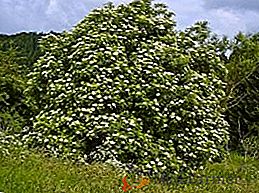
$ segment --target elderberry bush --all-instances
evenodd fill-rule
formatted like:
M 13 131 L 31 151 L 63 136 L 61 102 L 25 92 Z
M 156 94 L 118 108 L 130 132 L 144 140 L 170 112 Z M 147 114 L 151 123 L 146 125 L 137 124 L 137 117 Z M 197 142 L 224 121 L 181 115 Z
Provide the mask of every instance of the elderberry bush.
M 29 75 L 28 87 L 25 92 L 27 96 L 27 103 L 33 110 L 33 126 L 23 139 L 32 146 L 41 147 L 55 155 L 83 161 L 88 163 L 97 162 L 110 162 L 129 170 L 139 171 L 143 173 L 151 171 L 155 174 L 176 173 L 182 169 L 193 170 L 201 166 L 208 160 L 214 160 L 224 157 L 225 152 L 224 148 L 228 140 L 228 125 L 224 118 L 220 103 L 225 94 L 225 83 L 218 78 L 226 73 L 225 67 L 221 64 L 216 47 L 210 39 L 211 35 L 206 23 L 199 22 L 181 32 L 175 29 L 174 14 L 168 10 L 164 4 L 154 4 L 148 0 L 140 0 L 116 6 L 110 3 L 101 8 L 92 11 L 70 31 L 66 31 L 59 35 L 51 34 L 43 38 L 40 43 L 42 49 L 45 54 L 34 64 L 33 70 Z

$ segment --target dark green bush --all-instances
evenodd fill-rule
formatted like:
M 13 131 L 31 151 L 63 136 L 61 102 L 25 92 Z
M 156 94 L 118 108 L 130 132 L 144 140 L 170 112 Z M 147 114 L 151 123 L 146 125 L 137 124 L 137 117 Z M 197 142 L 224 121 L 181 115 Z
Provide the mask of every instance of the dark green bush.
M 205 23 L 198 23 L 182 32 L 176 31 L 172 13 L 168 11 L 166 6 L 162 4 L 153 5 L 147 0 L 143 0 L 116 7 L 111 4 L 106 4 L 103 8 L 94 10 L 70 31 L 57 35 L 52 34 L 41 39 L 41 46 L 45 53 L 34 65 L 33 72 L 29 74 L 28 87 L 26 91 L 27 101 L 35 110 L 33 129 L 24 138 L 28 143 L 37 147 L 41 147 L 55 155 L 69 157 L 89 162 L 95 161 L 112 162 L 128 169 L 134 169 L 144 172 L 151 171 L 157 173 L 177 173 L 181 168 L 191 170 L 203 165 L 207 160 L 215 160 L 223 157 L 225 153 L 224 148 L 228 138 L 228 125 L 224 119 L 220 105 L 220 101 L 224 95 L 225 83 L 218 78 L 226 73 L 225 67 L 221 65 L 215 45 L 210 41 L 210 33 Z
M 29 70 L 33 63 L 36 61 L 40 54 L 40 51 L 38 45 L 38 39 L 43 35 L 42 33 L 38 34 L 34 32 L 30 32 L 28 33 L 24 32 L 12 35 L 6 35 L 0 34 L 0 51 L 7 52 L 15 48 L 16 57 L 12 59 L 22 68 L 22 73 L 28 73 Z
M 30 111 L 25 104 L 23 92 L 26 87 L 26 76 L 30 70 L 32 65 L 40 54 L 37 44 L 37 39 L 42 35 L 38 35 L 35 33 L 19 33 L 21 34 L 9 35 L 0 35 L 0 132 L 7 132 L 10 134 L 20 131 L 23 127 L 29 123 Z
M 9 131 L 11 132 L 20 131 L 25 122 L 24 116 L 25 112 L 24 112 L 26 108 L 23 102 L 24 97 L 23 94 L 23 90 L 25 89 L 25 85 L 26 81 L 25 77 L 21 75 L 19 67 L 14 61 L 16 56 L 14 49 L 9 51 L 3 52 L 0 51 L 0 130 Z
M 243 148 L 243 140 L 250 137 L 255 136 L 259 137 L 259 91 L 259 33 L 255 34 L 246 36 L 242 34 L 236 36 L 232 46 L 232 52 L 229 59 L 227 66 L 229 72 L 227 77 L 228 87 L 228 91 L 227 91 L 229 98 L 227 105 L 228 122 L 230 123 L 231 129 L 231 147 L 235 149 L 238 148 Z

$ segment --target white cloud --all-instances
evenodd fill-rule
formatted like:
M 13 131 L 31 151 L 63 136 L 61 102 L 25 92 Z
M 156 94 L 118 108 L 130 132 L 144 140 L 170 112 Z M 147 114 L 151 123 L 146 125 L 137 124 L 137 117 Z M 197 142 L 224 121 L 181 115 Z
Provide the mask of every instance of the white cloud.
M 211 9 L 219 9 L 224 8 L 234 10 L 250 10 L 258 12 L 259 10 L 259 4 L 258 0 L 216 0 L 203 0 L 204 2 L 205 7 Z
M 234 36 L 237 32 L 241 31 L 245 31 L 247 30 L 246 23 L 240 16 L 234 12 L 225 10 L 223 9 L 219 9 L 211 11 L 210 12 L 209 17 L 212 22 L 211 21 L 211 26 L 213 30 L 217 33 L 221 35 L 223 34 L 227 34 L 231 36 Z
M 68 30 L 77 23 L 91 10 L 101 6 L 109 1 L 107 0 L 0 0 L 0 33 L 15 33 L 23 31 L 63 31 L 64 29 Z M 211 25 L 212 30 L 220 34 L 226 34 L 231 36 L 235 34 L 239 31 L 252 32 L 259 31 L 259 23 L 254 21 L 259 21 L 259 8 L 258 0 L 207 0 L 156 0 L 153 2 L 159 2 L 166 3 L 170 9 L 176 13 L 177 28 L 182 29 L 200 20 L 208 20 Z M 129 2 L 132 0 L 110 0 L 116 4 Z
M 169 0 L 161 0 L 162 2 L 166 2 L 172 10 L 175 10 L 177 22 L 180 29 L 183 29 L 188 26 L 191 25 L 197 21 L 205 20 L 209 22 L 212 31 L 220 35 L 224 34 L 232 37 L 240 31 L 245 32 L 254 32 L 259 31 L 259 23 L 253 21 L 259 21 L 255 19 L 259 18 L 259 11 L 258 13 L 253 10 L 249 10 L 256 0 L 251 0 L 245 1 L 241 0 L 218 0 L 219 1 L 211 0 L 180 0 L 173 3 Z M 232 5 L 233 1 L 237 2 L 237 5 Z M 241 8 L 243 4 L 245 4 L 245 8 Z M 211 7 L 209 9 L 208 6 L 210 3 Z M 233 9 L 236 8 L 240 7 L 240 9 Z M 214 4 L 218 6 L 213 7 Z M 231 4 L 232 6 L 230 10 Z
M 258 0 L 220 0 L 216 1 L 208 0 L 204 1 L 204 8 L 207 9 L 210 14 L 210 20 L 215 31 L 220 34 L 226 34 L 232 36 L 236 34 L 241 31 L 247 33 L 255 32 L 259 32 L 259 23 L 254 21 L 258 21 L 259 17 L 259 4 Z
M 56 12 L 58 12 L 58 7 L 57 0 L 50 0 L 46 11 L 47 14 L 52 14 Z

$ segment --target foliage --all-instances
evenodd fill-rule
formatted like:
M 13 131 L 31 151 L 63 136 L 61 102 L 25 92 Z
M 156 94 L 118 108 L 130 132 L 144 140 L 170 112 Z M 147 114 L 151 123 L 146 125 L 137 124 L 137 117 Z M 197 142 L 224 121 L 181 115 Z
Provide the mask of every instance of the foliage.
M 228 87 L 228 92 L 229 99 L 227 103 L 227 108 L 228 120 L 231 126 L 231 145 L 235 148 L 239 146 L 242 148 L 243 144 L 243 141 L 251 136 L 259 136 L 259 93 L 258 95 L 259 87 L 259 33 L 255 34 L 246 36 L 242 34 L 239 34 L 236 36 L 232 46 L 232 52 L 229 59 L 227 66 L 229 72 L 227 77 Z
M 37 35 L 36 33 L 20 33 L 22 34 L 10 35 L 12 36 L 4 35 L 0 35 L 0 129 L 5 132 L 13 133 L 21 130 L 24 125 L 29 123 L 28 122 L 30 112 L 24 102 L 24 97 L 23 92 L 26 87 L 26 77 L 32 65 L 36 60 L 40 53 L 37 43 L 37 41 L 41 34 Z
M 21 73 L 22 73 L 26 74 L 31 66 L 36 61 L 40 54 L 40 50 L 38 46 L 38 41 L 44 34 L 41 33 L 39 34 L 33 32 L 27 33 L 23 32 L 13 35 L 6 35 L 0 34 L 0 50 L 3 52 L 7 52 L 11 50 L 15 49 L 16 54 L 16 58 L 13 58 L 17 64 L 18 64 L 20 69 L 22 69 Z
M 219 75 L 226 73 L 224 66 L 220 62 L 216 48 L 210 41 L 210 33 L 206 23 L 198 23 L 182 32 L 177 32 L 172 18 L 174 14 L 168 11 L 166 6 L 162 4 L 151 5 L 151 1 L 143 0 L 116 7 L 112 4 L 107 4 L 101 9 L 94 10 L 72 30 L 59 35 L 52 34 L 42 39 L 40 45 L 45 53 L 34 65 L 33 72 L 29 74 L 27 93 L 28 102 L 35 110 L 33 129 L 24 138 L 27 142 L 36 147 L 41 147 L 55 155 L 73 158 L 88 162 L 96 161 L 111 162 L 128 169 L 143 172 L 150 171 L 154 174 L 175 173 L 182 169 L 192 170 L 205 163 L 205 161 L 218 159 L 224 156 L 224 147 L 228 139 L 227 132 L 228 125 L 225 121 L 220 106 L 220 101 L 224 95 L 224 83 L 219 79 Z
M 14 129 L 17 131 L 21 130 L 22 126 L 25 121 L 23 117 L 24 111 L 26 108 L 22 101 L 24 98 L 22 93 L 25 88 L 25 80 L 23 76 L 19 72 L 19 68 L 17 64 L 13 61 L 15 56 L 15 51 L 9 51 L 9 53 L 0 52 L 0 129 L 5 131 Z
M 247 137 L 242 141 L 242 145 L 239 150 L 241 149 L 241 152 L 244 152 L 244 156 L 248 156 L 253 157 L 259 159 L 259 137 L 257 136 L 249 136 L 251 137 Z

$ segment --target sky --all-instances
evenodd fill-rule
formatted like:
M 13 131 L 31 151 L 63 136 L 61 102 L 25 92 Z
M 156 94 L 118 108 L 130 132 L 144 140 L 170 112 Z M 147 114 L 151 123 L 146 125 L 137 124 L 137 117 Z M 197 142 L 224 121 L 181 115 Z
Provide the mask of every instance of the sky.
M 54 31 L 61 32 L 65 30 L 69 30 L 85 17 L 89 12 L 95 8 L 100 7 L 109 1 L 117 4 L 130 2 L 132 0 L 0 0 L 0 33 L 5 34 L 13 34 L 25 31 L 47 32 Z M 173 11 L 176 15 L 177 28 L 181 30 L 193 24 L 197 21 L 205 20 L 209 22 L 211 30 L 219 35 L 225 35 L 232 37 L 240 31 L 247 33 L 259 32 L 259 0 L 154 0 L 154 2 L 165 3 L 171 11 Z

